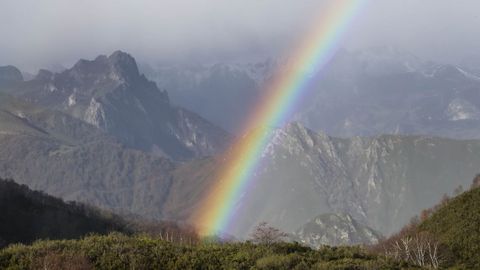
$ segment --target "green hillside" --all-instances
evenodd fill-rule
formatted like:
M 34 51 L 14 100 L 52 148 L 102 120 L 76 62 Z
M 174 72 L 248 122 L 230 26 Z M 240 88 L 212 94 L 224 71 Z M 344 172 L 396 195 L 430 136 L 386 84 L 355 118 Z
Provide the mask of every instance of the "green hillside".
M 109 213 L 77 203 L 66 203 L 61 200 L 51 196 L 46 195 L 40 192 L 30 190 L 27 186 L 18 184 L 12 181 L 0 179 L 0 247 L 10 243 L 29 243 L 37 239 L 66 239 L 77 238 L 89 233 L 107 233 L 111 231 L 117 231 L 128 232 L 127 225 L 118 217 Z
M 445 195 L 441 202 L 433 207 L 422 211 L 420 217 L 416 217 L 400 231 L 370 248 L 373 253 L 399 260 L 405 260 L 415 265 L 430 267 L 436 269 L 480 269 L 480 176 L 476 176 L 471 190 L 460 194 L 452 199 Z
M 437 238 L 448 250 L 447 258 L 445 258 L 447 265 L 457 265 L 469 269 L 480 269 L 480 188 L 476 188 L 452 199 L 446 204 L 435 212 L 419 226 L 420 230 L 429 232 Z
M 127 236 L 119 234 L 111 234 L 104 236 L 91 236 L 78 240 L 48 241 L 39 241 L 30 246 L 14 245 L 0 251 L 0 269 L 7 269 L 154 269 L 330 269 L 414 269 L 402 262 L 397 262 L 368 254 L 358 247 L 324 247 L 319 250 L 315 250 L 292 243 L 278 243 L 270 245 L 265 245 L 249 243 L 210 243 L 191 245 L 168 242 L 155 238 L 144 236 Z

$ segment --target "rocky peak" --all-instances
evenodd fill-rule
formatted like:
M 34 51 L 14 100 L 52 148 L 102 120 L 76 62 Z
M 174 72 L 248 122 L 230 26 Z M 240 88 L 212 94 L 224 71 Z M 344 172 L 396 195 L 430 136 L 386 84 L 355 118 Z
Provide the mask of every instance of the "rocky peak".
M 138 67 L 134 58 L 125 52 L 117 51 L 108 56 L 101 55 L 91 61 L 82 59 L 77 62 L 67 73 L 74 77 L 78 81 L 82 81 L 90 79 L 96 81 L 107 79 L 120 82 L 132 83 L 138 80 L 141 76 L 138 70 Z
M 348 214 L 342 213 L 330 213 L 320 215 L 305 224 L 295 232 L 295 236 L 303 243 L 316 248 L 320 247 L 322 245 L 344 245 L 367 244 L 374 244 L 380 239 L 381 235 L 377 232 L 367 226 L 360 223 Z
M 40 69 L 38 73 L 35 77 L 35 80 L 46 81 L 51 80 L 53 76 L 53 73 L 51 71 L 44 69 Z
M 144 76 L 140 74 L 135 59 L 127 53 L 117 51 L 108 56 L 101 55 L 92 60 L 80 60 L 71 68 L 59 73 L 41 70 L 35 80 L 29 81 L 20 85 L 21 91 L 17 91 L 21 97 L 40 106 L 44 106 L 64 112 L 76 118 L 95 126 L 113 136 L 120 142 L 132 148 L 154 153 L 161 153 L 169 158 L 183 160 L 195 157 L 215 154 L 224 148 L 229 135 L 199 116 L 171 105 L 166 91 L 159 90 L 155 83 L 150 81 Z
M 331 140 L 326 133 L 320 132 L 315 132 L 307 128 L 299 122 L 291 122 L 286 125 L 282 130 L 289 139 L 289 141 L 295 142 L 298 145 L 304 150 L 312 149 L 314 146 L 318 146 L 329 142 Z
M 6 86 L 23 81 L 23 77 L 21 73 L 16 67 L 12 66 L 0 66 L 0 86 Z
M 127 53 L 120 51 L 116 51 L 111 54 L 108 58 L 109 63 L 113 70 L 115 71 L 124 78 L 130 80 L 138 78 L 140 75 L 137 64 L 135 60 L 132 56 Z

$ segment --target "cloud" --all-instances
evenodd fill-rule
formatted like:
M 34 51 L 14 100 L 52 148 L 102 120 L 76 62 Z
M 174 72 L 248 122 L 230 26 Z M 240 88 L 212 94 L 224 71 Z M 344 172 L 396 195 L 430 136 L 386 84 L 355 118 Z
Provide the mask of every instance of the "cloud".
M 81 0 L 77 1 L 59 0 L 0 0 L 0 64 L 13 64 L 25 69 L 33 69 L 53 64 L 69 64 L 81 57 L 92 58 L 101 53 L 106 54 L 117 49 L 126 50 L 142 60 L 183 59 L 212 59 L 218 61 L 222 59 L 281 54 L 301 37 L 309 23 L 326 1 L 304 0 L 106 0 Z M 469 0 L 371 0 L 360 16 L 344 43 L 346 47 L 357 48 L 383 44 L 400 46 L 426 57 L 450 60 L 459 58 L 467 52 L 477 53 L 480 46 L 480 22 L 476 11 L 480 10 L 480 1 Z M 354 1 L 350 0 L 333 0 L 338 1 Z

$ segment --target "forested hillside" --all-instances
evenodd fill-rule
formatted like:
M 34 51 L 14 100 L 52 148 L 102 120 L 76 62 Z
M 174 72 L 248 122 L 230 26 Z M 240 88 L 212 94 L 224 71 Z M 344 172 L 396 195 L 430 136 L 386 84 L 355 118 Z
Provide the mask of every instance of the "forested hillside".
M 119 234 L 111 234 L 106 236 L 90 236 L 80 240 L 56 241 L 41 241 L 29 246 L 13 246 L 0 251 L 0 268 L 23 269 L 126 269 L 323 269 L 416 269 L 403 262 L 386 259 L 382 256 L 369 255 L 359 247 L 325 247 L 315 250 L 292 243 L 253 244 L 249 242 L 243 243 L 208 243 L 191 245 L 167 242 L 160 239 L 143 236 L 137 236 L 131 237 Z
M 450 265 L 455 264 L 471 269 L 480 269 L 480 188 L 474 188 L 472 190 L 452 199 L 441 207 L 428 218 L 419 225 L 419 230 L 428 232 L 436 237 L 444 246 L 447 250 L 449 256 L 445 258 L 445 262 Z
M 409 261 L 414 264 L 422 266 L 427 266 L 435 268 L 468 269 L 480 269 L 480 175 L 474 179 L 471 190 L 460 194 L 452 199 L 445 195 L 439 204 L 429 209 L 425 209 L 420 216 L 415 218 L 399 232 L 389 238 L 382 241 L 377 245 L 373 247 L 374 251 L 396 259 Z
M 76 238 L 91 233 L 107 233 L 113 231 L 129 232 L 126 223 L 119 217 L 108 212 L 81 204 L 73 202 L 66 203 L 60 199 L 45 194 L 41 192 L 30 190 L 27 186 L 18 184 L 10 180 L 6 180 L 0 179 L 0 247 L 10 243 L 29 243 L 37 239 L 67 239 Z

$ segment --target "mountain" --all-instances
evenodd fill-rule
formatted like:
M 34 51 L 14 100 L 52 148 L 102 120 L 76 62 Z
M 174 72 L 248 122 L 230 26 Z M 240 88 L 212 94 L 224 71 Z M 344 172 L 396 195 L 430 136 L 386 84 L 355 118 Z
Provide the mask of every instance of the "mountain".
M 393 49 L 378 49 L 365 52 L 353 52 L 343 51 L 337 54 L 323 73 L 313 78 L 311 94 L 300 106 L 295 118 L 314 130 L 323 130 L 331 135 L 343 137 L 360 136 L 373 136 L 381 134 L 423 135 L 447 137 L 457 139 L 478 139 L 479 109 L 480 77 L 470 73 L 458 66 L 433 63 L 420 60 L 407 53 Z
M 281 129 L 265 130 L 273 138 L 263 154 L 262 166 L 258 168 L 254 184 L 248 193 L 244 195 L 245 201 L 238 209 L 237 215 L 242 217 L 229 233 L 240 239 L 248 235 L 250 229 L 261 221 L 265 221 L 291 234 L 318 215 L 329 213 L 344 213 L 363 224 L 385 235 L 392 233 L 408 222 L 411 216 L 432 205 L 443 195 L 459 185 L 468 183 L 472 176 L 478 173 L 480 142 L 475 140 L 465 141 L 417 136 L 384 135 L 375 137 L 355 137 L 348 139 L 332 137 L 307 129 L 298 123 L 292 123 Z M 216 171 L 229 161 L 208 157 L 180 163 L 149 153 L 127 147 L 108 132 L 62 111 L 47 109 L 4 94 L 0 98 L 0 177 L 13 179 L 30 187 L 67 200 L 74 200 L 129 214 L 133 214 L 154 219 L 189 221 L 199 203 L 215 182 Z
M 0 179 L 0 247 L 7 244 L 14 243 L 29 243 L 41 238 L 46 239 L 68 239 L 81 237 L 89 233 L 106 233 L 112 231 L 130 232 L 124 222 L 118 217 L 91 207 L 76 203 L 66 203 L 61 200 L 37 191 L 30 190 L 27 186 L 17 184 L 12 181 Z
M 132 214 L 157 220 L 163 217 L 163 205 L 174 180 L 174 172 L 179 163 L 198 157 L 213 155 L 225 147 L 230 135 L 193 113 L 170 104 L 167 93 L 159 89 L 138 72 L 135 60 L 126 53 L 116 52 L 109 56 L 99 56 L 94 61 L 81 60 L 71 68 L 59 73 L 42 70 L 31 81 L 15 80 L 7 87 L 0 87 L 0 177 L 15 179 L 20 183 L 63 199 L 82 202 L 127 214 Z
M 23 77 L 21 72 L 16 68 L 13 66 L 0 66 L 0 88 L 3 88 L 10 87 L 23 81 Z
M 480 160 L 480 141 L 460 141 L 433 137 L 385 135 L 374 137 L 356 137 L 348 139 L 332 137 L 311 131 L 297 122 L 279 129 L 267 130 L 272 138 L 262 156 L 261 164 L 254 173 L 255 177 L 247 192 L 242 195 L 242 202 L 235 207 L 236 223 L 231 225 L 229 233 L 241 239 L 249 235 L 249 231 L 263 220 L 288 233 L 292 233 L 307 222 L 320 214 L 331 213 L 344 213 L 384 235 L 388 235 L 399 229 L 424 208 L 434 205 L 442 196 L 461 184 L 466 185 L 478 171 Z M 228 165 L 228 154 L 225 160 L 206 159 L 184 164 L 175 171 L 176 176 L 183 180 L 174 182 L 171 188 L 172 192 L 167 196 L 164 213 L 168 219 L 183 219 L 194 213 L 196 204 L 205 196 L 215 183 L 216 169 Z M 244 139 L 248 141 L 248 134 Z
M 31 81 L 16 80 L 0 94 L 0 177 L 15 179 L 20 183 L 64 199 L 80 201 L 120 212 L 158 219 L 189 221 L 202 199 L 214 183 L 217 170 L 228 164 L 228 151 L 225 160 L 209 157 L 224 149 L 230 138 L 228 134 L 192 112 L 172 105 L 167 94 L 141 75 L 134 59 L 126 53 L 116 52 L 109 56 L 100 56 L 91 61 L 81 60 L 71 68 L 57 74 L 43 70 Z M 381 135 L 368 137 L 341 138 L 310 130 L 298 122 L 274 130 L 264 129 L 272 139 L 262 154 L 262 164 L 256 172 L 254 184 L 244 196 L 244 203 L 237 206 L 237 215 L 241 217 L 228 233 L 240 239 L 247 235 L 253 226 L 264 220 L 290 234 L 319 215 L 330 213 L 346 213 L 354 220 L 386 235 L 392 234 L 423 208 L 431 207 L 443 194 L 466 182 L 478 172 L 480 142 L 475 140 L 455 140 L 424 136 Z M 338 63 L 338 72 L 324 74 L 339 83 L 365 82 L 380 91 L 378 82 L 383 81 L 386 87 L 390 78 L 394 84 L 400 70 L 406 70 L 400 78 L 431 78 L 441 94 L 449 91 L 440 89 L 467 81 L 472 84 L 469 90 L 458 91 L 450 111 L 451 122 L 459 123 L 458 129 L 448 126 L 450 132 L 473 132 L 476 114 L 475 95 L 476 80 L 456 67 L 428 65 L 409 56 L 400 57 L 398 52 L 387 50 L 388 58 L 379 60 L 368 54 L 357 56 L 343 51 L 344 59 L 337 58 L 331 63 Z M 232 72 L 255 77 L 256 86 L 266 82 L 252 74 L 267 74 L 274 64 L 252 66 L 250 74 L 244 69 L 218 66 L 215 70 L 227 81 Z M 393 101 L 386 94 L 377 101 L 392 112 L 403 96 L 400 89 L 390 89 L 390 94 L 398 99 Z M 393 66 L 389 72 L 351 64 L 354 59 Z M 352 95 L 337 87 L 340 99 L 329 102 L 341 107 Z M 418 106 L 430 110 L 424 103 L 431 99 L 424 96 Z M 326 105 L 316 106 L 317 110 L 336 110 Z M 320 118 L 335 119 L 335 114 L 324 114 Z M 417 80 L 400 80 L 417 86 Z M 369 106 L 357 113 L 370 110 L 383 115 Z M 471 90 L 472 96 L 459 98 Z M 414 96 L 408 95 L 412 101 L 421 96 Z M 405 60 L 391 62 L 389 58 Z
M 339 50 L 330 62 L 320 70 L 310 71 L 308 88 L 302 90 L 308 93 L 298 106 L 293 119 L 316 131 L 324 131 L 329 135 L 338 137 L 371 136 L 386 134 L 438 136 L 456 139 L 480 139 L 480 75 L 471 68 L 456 65 L 442 64 L 423 60 L 409 53 L 393 47 L 384 46 L 355 51 Z M 275 73 L 288 73 L 295 69 L 288 59 L 269 60 L 253 63 L 219 63 L 212 65 L 164 65 L 147 69 L 149 76 L 170 93 L 173 102 L 200 114 L 220 126 L 234 132 L 238 131 L 248 114 L 248 110 L 257 100 Z
M 226 132 L 190 111 L 171 105 L 167 93 L 158 89 L 156 85 L 139 72 L 135 59 L 126 53 L 118 51 L 107 57 L 102 55 L 91 61 L 85 60 L 80 60 L 71 68 L 56 74 L 46 70 L 41 70 L 33 80 L 20 83 L 6 92 L 16 96 L 38 106 L 61 111 L 103 130 L 117 139 L 126 146 L 147 152 L 177 160 L 184 160 L 196 157 L 212 155 L 222 150 L 229 141 L 229 136 Z
M 343 245 L 373 244 L 377 243 L 381 236 L 379 234 L 369 227 L 359 223 L 348 214 L 338 214 L 329 213 L 320 215 L 303 225 L 295 231 L 294 236 L 302 243 L 312 247 L 317 248 L 326 245 L 334 246 Z
M 258 97 L 258 89 L 263 79 L 265 79 L 271 71 L 274 63 L 267 61 L 263 63 L 243 65 L 239 64 L 230 64 L 220 63 L 208 65 L 195 64 L 189 65 L 177 65 L 143 66 L 143 71 L 158 84 L 161 89 L 166 89 L 169 93 L 173 103 L 178 104 L 199 114 L 207 119 L 231 132 L 237 131 L 240 124 L 243 120 Z
M 114 138 L 96 127 L 62 112 L 46 109 L 0 93 L 0 177 L 13 179 L 34 189 L 68 200 L 78 201 L 121 212 L 132 213 L 151 218 L 160 218 L 163 201 L 173 180 L 171 175 L 176 166 L 171 160 L 125 147 Z

